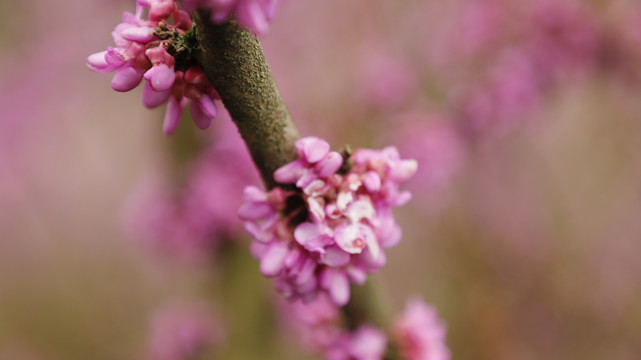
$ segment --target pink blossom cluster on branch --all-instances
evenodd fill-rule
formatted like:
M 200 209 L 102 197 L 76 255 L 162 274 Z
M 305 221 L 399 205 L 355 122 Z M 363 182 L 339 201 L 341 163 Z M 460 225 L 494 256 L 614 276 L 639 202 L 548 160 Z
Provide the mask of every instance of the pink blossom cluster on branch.
M 350 295 L 349 282 L 361 284 L 366 281 L 367 274 L 375 272 L 386 263 L 384 249 L 395 245 L 401 240 L 401 231 L 390 208 L 404 204 L 412 198 L 409 192 L 399 190 L 399 185 L 413 176 L 417 168 L 415 160 L 402 160 L 395 147 L 388 147 L 382 150 L 358 149 L 345 160 L 339 153 L 331 151 L 328 143 L 316 137 L 306 137 L 295 142 L 299 159 L 283 166 L 274 173 L 274 178 L 278 183 L 295 185 L 295 190 L 287 190 L 277 187 L 267 193 L 256 187 L 246 187 L 244 194 L 244 203 L 237 212 L 245 222 L 245 228 L 254 238 L 251 248 L 253 255 L 260 259 L 260 269 L 263 275 L 274 278 L 277 290 L 290 300 L 301 299 L 306 302 L 314 299 L 319 292 L 326 292 L 335 304 L 342 306 L 348 302 Z
M 106 50 L 89 56 L 87 62 L 89 69 L 99 73 L 107 73 L 116 71 L 111 84 L 114 90 L 124 92 L 134 89 L 145 79 L 142 101 L 145 107 L 154 108 L 167 103 L 163 127 L 164 134 L 170 134 L 177 128 L 183 108 L 191 101 L 191 114 L 196 125 L 202 129 L 208 128 L 218 111 L 214 102 L 219 96 L 198 65 L 190 61 L 189 37 L 185 36 L 192 26 L 192 22 L 188 13 L 178 9 L 175 0 L 138 0 L 136 14 L 125 12 L 123 16 L 123 22 L 118 25 L 112 33 L 116 47 L 109 46 Z M 148 12 L 148 19 L 143 18 L 144 12 Z
M 413 298 L 407 301 L 406 306 L 402 314 L 396 317 L 393 324 L 392 335 L 398 345 L 399 350 L 404 359 L 411 360 L 446 360 L 450 359 L 450 352 L 445 342 L 446 328 L 445 324 L 440 320 L 434 307 L 417 298 Z
M 280 308 L 284 325 L 294 332 L 301 342 L 305 350 L 315 353 L 323 354 L 327 359 L 336 360 L 348 360 L 352 359 L 365 360 L 375 360 L 382 359 L 387 347 L 387 337 L 383 332 L 371 325 L 363 325 L 354 331 L 349 331 L 341 328 L 340 321 L 340 311 L 332 301 L 324 294 L 320 294 L 312 301 L 306 304 L 301 302 L 291 303 L 282 303 Z
M 210 10 L 211 17 L 211 21 L 218 24 L 227 21 L 230 17 L 234 17 L 241 25 L 260 35 L 268 31 L 269 23 L 275 15 L 277 5 L 281 0 L 183 0 L 182 4 L 186 11 L 192 11 L 197 8 Z
M 450 353 L 445 341 L 446 327 L 438 317 L 434 307 L 419 299 L 409 299 L 403 312 L 395 317 L 389 330 L 389 339 L 384 331 L 374 326 L 365 324 L 352 331 L 346 330 L 341 327 L 341 314 L 335 304 L 325 295 L 319 295 L 316 299 L 306 304 L 300 302 L 283 304 L 281 311 L 284 323 L 288 327 L 299 336 L 302 344 L 310 352 L 323 354 L 327 360 L 379 360 L 383 359 L 389 343 L 393 343 L 393 348 L 406 360 L 450 360 Z

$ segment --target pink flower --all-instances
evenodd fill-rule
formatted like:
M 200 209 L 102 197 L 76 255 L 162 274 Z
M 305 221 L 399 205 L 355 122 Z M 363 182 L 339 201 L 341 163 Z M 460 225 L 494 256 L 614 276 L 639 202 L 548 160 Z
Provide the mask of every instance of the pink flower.
M 393 329 L 394 338 L 398 344 L 403 358 L 409 360 L 450 360 L 450 353 L 445 342 L 446 327 L 437 316 L 436 310 L 431 306 L 419 299 L 410 299 L 407 303 L 406 307 L 403 313 L 394 320 Z
M 287 191 L 278 187 L 266 193 L 255 187 L 245 188 L 244 203 L 237 214 L 245 221 L 245 227 L 255 240 L 251 247 L 253 255 L 260 259 L 260 269 L 263 275 L 274 278 L 276 289 L 290 300 L 301 299 L 306 302 L 315 298 L 319 292 L 326 293 L 336 305 L 341 306 L 348 302 L 350 295 L 349 283 L 363 284 L 368 273 L 373 273 L 385 264 L 386 258 L 383 249 L 394 246 L 400 241 L 401 231 L 392 214 L 391 207 L 403 205 L 412 197 L 408 192 L 399 190 L 399 184 L 406 181 L 417 171 L 416 161 L 401 159 L 396 148 L 390 147 L 380 150 L 358 149 L 348 159 L 349 169 L 342 172 L 343 160 L 341 155 L 330 150 L 329 144 L 319 138 L 307 137 L 295 142 L 299 159 L 283 166 L 274 173 L 275 180 L 283 184 L 294 184 L 297 190 Z
M 387 338 L 380 330 L 368 325 L 363 325 L 352 333 L 341 328 L 340 312 L 334 303 L 326 296 L 321 294 L 314 300 L 306 304 L 299 302 L 282 304 L 281 311 L 285 322 L 301 340 L 306 349 L 312 352 L 324 354 L 325 358 L 331 360 L 378 360 L 382 359 L 387 347 Z
M 192 65 L 185 71 L 176 71 L 176 61 L 172 47 L 175 35 L 182 35 L 191 29 L 192 23 L 188 13 L 177 9 L 175 0 L 138 0 L 136 15 L 126 12 L 123 16 L 123 22 L 116 27 L 112 34 L 117 48 L 110 47 L 105 51 L 90 55 L 87 64 L 90 70 L 101 73 L 116 72 L 112 80 L 112 88 L 117 91 L 124 92 L 134 89 L 142 80 L 146 80 L 143 91 L 142 103 L 145 107 L 154 108 L 167 103 L 163 126 L 164 134 L 171 134 L 178 126 L 183 108 L 191 101 L 191 111 L 194 122 L 201 129 L 207 129 L 218 112 L 214 100 L 220 98 L 198 65 Z M 142 18 L 145 7 L 149 12 L 148 20 Z
M 326 351 L 326 359 L 331 360 L 382 360 L 387 346 L 387 339 L 384 333 L 375 327 L 364 325 L 359 328 L 355 333 L 342 333 Z

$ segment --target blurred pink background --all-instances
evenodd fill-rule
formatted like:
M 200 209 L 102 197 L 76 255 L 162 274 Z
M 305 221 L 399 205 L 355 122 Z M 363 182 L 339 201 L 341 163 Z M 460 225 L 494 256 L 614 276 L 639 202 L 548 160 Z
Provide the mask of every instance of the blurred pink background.
M 269 32 L 261 39 L 277 84 L 303 134 L 326 137 L 335 148 L 397 145 L 404 155 L 419 160 L 419 173 L 410 185 L 415 199 L 396 213 L 405 235 L 400 245 L 388 252 L 388 264 L 377 277 L 390 307 L 398 312 L 409 295 L 419 295 L 435 305 L 448 325 L 448 344 L 456 360 L 600 359 L 629 360 L 641 358 L 641 156 L 641 4 L 636 1 L 471 0 L 439 1 L 411 0 L 399 2 L 376 0 L 339 1 L 283 0 Z M 4 19 L 0 26 L 0 302 L 0 359 L 140 359 L 147 355 L 155 309 L 176 300 L 207 302 L 212 320 L 226 330 L 205 358 L 240 359 L 261 358 L 286 359 L 315 358 L 300 351 L 288 335 L 275 333 L 276 315 L 270 312 L 271 284 L 259 275 L 257 262 L 235 249 L 214 261 L 183 261 L 155 251 L 128 229 L 127 208 L 146 179 L 188 177 L 190 167 L 170 153 L 196 151 L 184 143 L 209 141 L 230 128 L 222 115 L 207 132 L 193 134 L 191 122 L 182 122 L 176 136 L 164 137 L 160 128 L 164 109 L 148 110 L 140 106 L 141 88 L 125 94 L 110 90 L 110 77 L 89 72 L 85 57 L 112 44 L 111 33 L 124 11 L 133 11 L 135 2 L 119 0 L 6 2 L 0 3 Z M 219 275 L 223 263 L 234 269 L 233 275 Z

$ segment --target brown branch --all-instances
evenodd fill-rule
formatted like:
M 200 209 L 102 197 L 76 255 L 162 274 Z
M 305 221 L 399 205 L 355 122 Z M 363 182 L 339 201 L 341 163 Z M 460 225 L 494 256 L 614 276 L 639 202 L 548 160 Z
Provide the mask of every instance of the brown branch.
M 294 143 L 300 136 L 288 110 L 275 85 L 259 42 L 255 35 L 232 21 L 219 25 L 212 24 L 208 19 L 208 14 L 201 11 L 193 13 L 200 49 L 197 55 L 197 59 L 208 78 L 220 95 L 223 103 L 237 126 L 267 187 L 271 188 L 276 186 L 273 176 L 274 171 L 284 164 L 296 159 Z

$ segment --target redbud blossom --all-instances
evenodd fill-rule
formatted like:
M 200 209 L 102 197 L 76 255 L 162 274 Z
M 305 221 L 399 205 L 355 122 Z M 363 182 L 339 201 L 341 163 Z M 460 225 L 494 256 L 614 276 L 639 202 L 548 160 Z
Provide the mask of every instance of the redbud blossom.
M 323 354 L 326 359 L 333 360 L 382 360 L 387 346 L 387 338 L 383 332 L 369 325 L 363 325 L 353 332 L 348 331 L 341 328 L 340 311 L 326 295 L 322 294 L 307 304 L 300 302 L 283 304 L 281 308 L 284 320 L 301 340 L 305 348 L 311 352 Z
M 446 328 L 437 315 L 435 308 L 419 299 L 410 299 L 407 303 L 406 307 L 403 313 L 397 317 L 393 325 L 393 333 L 394 339 L 398 342 L 400 352 L 403 356 L 403 359 L 412 360 L 450 360 L 450 353 L 445 343 Z
M 254 238 L 251 248 L 253 255 L 260 260 L 260 270 L 266 277 L 273 277 L 277 290 L 290 300 L 302 299 L 305 303 L 315 298 L 319 292 L 327 293 L 335 305 L 342 306 L 349 301 L 351 283 L 363 284 L 368 274 L 376 271 L 386 263 L 384 248 L 395 246 L 401 239 L 401 231 L 390 208 L 404 204 L 412 198 L 409 192 L 399 190 L 400 183 L 407 181 L 416 172 L 417 164 L 414 160 L 402 160 L 395 147 L 388 147 L 382 150 L 358 149 L 347 159 L 350 168 L 343 172 L 343 159 L 340 154 L 329 150 L 329 144 L 320 138 L 308 137 L 298 140 L 295 144 L 299 159 L 285 165 L 275 171 L 274 178 L 278 183 L 295 185 L 296 190 L 290 191 L 278 187 L 266 193 L 254 186 L 245 188 L 243 203 L 237 214 L 245 221 L 245 228 Z
M 175 0 L 138 0 L 136 15 L 125 11 L 122 24 L 117 25 L 112 34 L 116 47 L 108 47 L 106 51 L 93 54 L 88 57 L 87 64 L 90 70 L 100 73 L 116 72 L 112 80 L 112 89 L 121 92 L 130 91 L 139 85 L 142 80 L 146 80 L 143 90 L 142 102 L 145 107 L 154 108 L 167 102 L 167 107 L 164 119 L 163 130 L 165 134 L 170 134 L 177 128 L 183 108 L 191 101 L 191 111 L 194 122 L 202 130 L 209 127 L 213 118 L 217 116 L 217 108 L 214 102 L 219 96 L 198 65 L 189 65 L 185 71 L 177 69 L 176 56 L 187 50 L 177 45 L 176 40 L 190 30 L 192 23 L 188 13 L 178 9 Z M 143 9 L 148 9 L 148 19 L 143 18 Z

